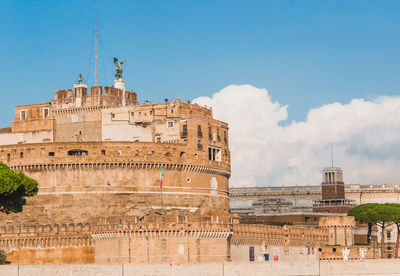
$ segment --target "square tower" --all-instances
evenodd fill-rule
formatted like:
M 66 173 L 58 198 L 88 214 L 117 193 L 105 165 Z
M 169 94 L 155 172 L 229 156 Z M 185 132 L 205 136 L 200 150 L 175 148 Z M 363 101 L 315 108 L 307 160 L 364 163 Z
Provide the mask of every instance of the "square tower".
M 332 213 L 346 213 L 355 206 L 355 200 L 349 200 L 345 198 L 345 191 L 343 177 L 343 172 L 341 168 L 335 167 L 329 167 L 322 170 L 321 196 L 321 200 L 315 201 L 313 203 L 313 212 Z
M 343 172 L 341 168 L 336 167 L 333 167 L 329 168 L 324 168 L 322 172 L 323 177 L 322 182 L 322 190 L 321 188 L 322 196 L 322 200 L 332 200 L 345 199 L 345 195 L 343 177 Z

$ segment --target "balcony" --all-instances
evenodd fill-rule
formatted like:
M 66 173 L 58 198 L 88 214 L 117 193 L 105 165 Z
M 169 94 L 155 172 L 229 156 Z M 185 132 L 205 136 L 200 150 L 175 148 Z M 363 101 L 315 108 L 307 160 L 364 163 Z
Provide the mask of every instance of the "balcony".
M 338 200 L 332 199 L 334 200 L 323 200 L 313 201 L 313 206 L 316 207 L 335 206 L 355 206 L 356 204 L 354 200 L 344 199 L 336 199 Z

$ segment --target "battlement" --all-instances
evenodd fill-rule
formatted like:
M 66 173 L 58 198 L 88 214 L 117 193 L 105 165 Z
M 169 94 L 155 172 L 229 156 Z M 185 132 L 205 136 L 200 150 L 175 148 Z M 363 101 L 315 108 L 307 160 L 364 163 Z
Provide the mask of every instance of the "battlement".
M 65 89 L 54 92 L 54 99 L 51 103 L 54 109 L 66 108 L 81 107 L 94 107 L 98 106 L 111 107 L 115 107 L 129 105 L 134 105 L 138 104 L 137 98 L 137 94 L 134 92 L 116 88 L 115 87 L 105 86 L 103 92 L 103 87 L 99 86 L 95 86 L 90 88 L 90 93 L 88 96 L 88 90 L 86 85 L 75 85 L 74 89 Z

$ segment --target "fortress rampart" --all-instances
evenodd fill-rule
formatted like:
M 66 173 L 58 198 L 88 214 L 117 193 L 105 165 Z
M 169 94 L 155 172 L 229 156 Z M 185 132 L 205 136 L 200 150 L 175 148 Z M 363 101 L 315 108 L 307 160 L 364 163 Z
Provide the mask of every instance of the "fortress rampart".
M 237 224 L 234 218 L 225 216 L 201 216 L 197 215 L 179 216 L 166 215 L 162 216 L 139 217 L 135 216 L 111 220 L 105 218 L 96 222 L 83 224 L 79 223 L 38 225 L 34 227 L 10 225 L 0 227 L 0 246 L 8 251 L 9 260 L 15 263 L 62 263 L 85 262 L 108 263 L 123 263 L 136 262 L 140 263 L 155 262 L 201 262 L 238 260 L 241 248 L 250 245 L 257 247 L 258 255 L 262 255 L 269 248 L 282 248 L 282 250 L 290 250 L 294 248 L 319 247 L 325 244 L 328 240 L 328 230 L 291 227 L 245 225 Z
M 187 212 L 199 212 L 202 207 L 203 211 L 214 209 L 228 211 L 228 181 L 230 174 L 230 164 L 208 160 L 207 154 L 192 149 L 185 143 L 104 142 L 60 142 L 52 143 L 8 145 L 0 147 L 0 161 L 7 163 L 14 171 L 22 171 L 39 182 L 39 195 L 29 199 L 22 214 L 0 215 L 1 217 L 22 223 L 39 223 L 89 221 L 102 216 L 119 216 L 140 214 L 156 209 L 175 209 Z M 164 169 L 163 187 L 160 189 L 160 179 L 161 161 Z

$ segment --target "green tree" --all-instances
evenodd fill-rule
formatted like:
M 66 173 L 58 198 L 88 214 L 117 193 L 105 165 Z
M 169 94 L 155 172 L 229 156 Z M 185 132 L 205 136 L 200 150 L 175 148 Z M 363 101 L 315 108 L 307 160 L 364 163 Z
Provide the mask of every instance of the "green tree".
M 0 249 L 0 265 L 6 264 L 7 260 L 6 259 L 6 254 L 4 250 Z
M 396 226 L 397 233 L 395 249 L 395 258 L 398 258 L 399 245 L 400 241 L 400 204 L 390 203 L 392 204 L 388 204 L 389 208 L 391 208 L 391 220 Z
M 348 215 L 350 216 L 354 216 L 356 221 L 360 223 L 367 223 L 368 227 L 367 236 L 367 243 L 370 244 L 370 240 L 372 231 L 372 226 L 378 222 L 379 221 L 372 211 L 372 209 L 378 205 L 380 205 L 376 203 L 369 203 L 365 204 L 362 204 L 355 207 L 350 210 L 349 209 Z
M 17 173 L 12 170 L 6 165 L 0 161 L 0 211 L 7 214 L 13 212 L 21 212 L 23 207 L 26 203 L 26 197 L 28 197 L 36 195 L 38 191 L 38 183 L 21 172 Z
M 381 229 L 381 258 L 383 258 L 384 257 L 385 241 L 384 233 L 386 228 L 392 224 L 393 215 L 393 211 L 394 207 L 390 206 L 390 204 L 378 204 L 377 206 L 373 207 L 371 213 L 377 218 L 379 222 L 377 224 Z
M 26 203 L 26 197 L 28 197 L 36 195 L 38 191 L 38 183 L 21 172 L 17 173 L 12 170 L 6 165 L 0 161 L 0 212 L 8 214 L 12 212 L 21 212 L 23 207 Z M 1 248 L 0 253 L 0 264 L 6 264 L 6 256 L 5 252 Z

